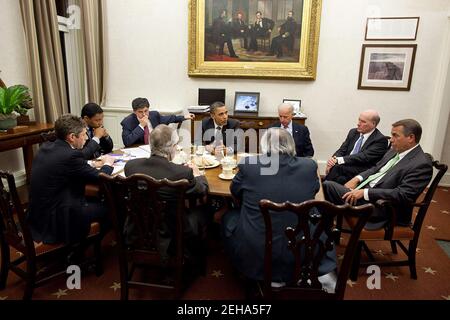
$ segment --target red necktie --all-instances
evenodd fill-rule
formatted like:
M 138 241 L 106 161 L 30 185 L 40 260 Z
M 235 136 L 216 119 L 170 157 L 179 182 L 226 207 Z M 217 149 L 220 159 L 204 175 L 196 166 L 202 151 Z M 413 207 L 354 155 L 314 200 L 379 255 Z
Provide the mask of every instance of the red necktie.
M 144 143 L 148 145 L 149 143 L 149 130 L 148 126 L 145 126 L 144 129 Z

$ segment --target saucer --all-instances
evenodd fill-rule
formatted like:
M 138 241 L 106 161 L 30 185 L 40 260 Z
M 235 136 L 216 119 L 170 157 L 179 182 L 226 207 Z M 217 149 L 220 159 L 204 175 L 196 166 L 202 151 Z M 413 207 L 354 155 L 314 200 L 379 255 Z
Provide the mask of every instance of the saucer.
M 235 174 L 233 174 L 233 176 L 229 178 L 227 178 L 222 174 L 224 173 L 220 173 L 219 175 L 219 179 L 220 178 L 224 180 L 232 180 L 234 178 Z

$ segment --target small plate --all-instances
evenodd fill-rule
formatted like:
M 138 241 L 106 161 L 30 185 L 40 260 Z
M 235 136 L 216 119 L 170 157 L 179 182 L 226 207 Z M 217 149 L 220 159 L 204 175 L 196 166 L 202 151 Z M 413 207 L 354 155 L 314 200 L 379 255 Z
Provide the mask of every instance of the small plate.
M 234 175 L 230 178 L 226 178 L 223 174 L 224 173 L 220 173 L 219 175 L 219 179 L 220 178 L 224 180 L 232 180 L 234 178 L 235 174 L 232 174 Z

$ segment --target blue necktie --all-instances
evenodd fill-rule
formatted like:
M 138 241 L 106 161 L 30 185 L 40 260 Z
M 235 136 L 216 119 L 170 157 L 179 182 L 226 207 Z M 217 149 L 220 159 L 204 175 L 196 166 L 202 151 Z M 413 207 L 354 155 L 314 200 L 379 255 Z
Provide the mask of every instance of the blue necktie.
M 364 137 L 362 134 L 359 139 L 357 141 L 353 150 L 352 149 L 351 155 L 358 153 L 360 151 L 363 141 Z

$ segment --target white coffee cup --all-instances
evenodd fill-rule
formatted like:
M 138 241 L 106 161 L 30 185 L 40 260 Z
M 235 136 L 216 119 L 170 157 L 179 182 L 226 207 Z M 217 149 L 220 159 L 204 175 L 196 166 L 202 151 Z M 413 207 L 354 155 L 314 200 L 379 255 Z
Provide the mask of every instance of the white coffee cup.
M 221 160 L 222 168 L 222 174 L 224 178 L 228 179 L 233 178 L 234 174 L 233 173 L 233 169 L 234 169 L 236 165 L 236 161 L 234 158 L 230 157 L 225 157 Z

